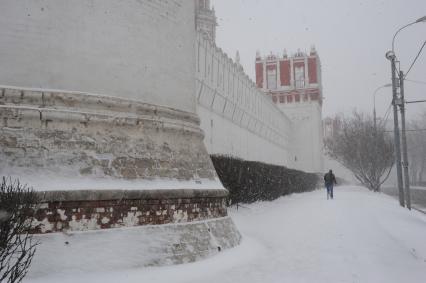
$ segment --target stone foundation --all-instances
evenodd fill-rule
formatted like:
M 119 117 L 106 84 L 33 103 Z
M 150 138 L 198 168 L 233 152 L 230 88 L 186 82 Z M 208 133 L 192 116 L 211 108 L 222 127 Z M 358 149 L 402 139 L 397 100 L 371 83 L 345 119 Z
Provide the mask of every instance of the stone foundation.
M 11 174 L 19 171 L 27 174 L 42 175 L 52 172 L 57 176 L 105 176 L 128 179 L 144 179 L 167 178 L 179 180 L 189 180 L 203 178 L 214 180 L 216 174 L 203 143 L 203 133 L 199 127 L 199 120 L 195 114 L 125 99 L 92 94 L 26 89 L 0 86 L 0 174 Z
M 10 87 L 0 87 L 0 174 L 14 176 L 41 193 L 41 205 L 33 214 L 36 233 L 95 230 L 99 229 L 198 221 L 217 218 L 226 216 L 226 191 L 218 180 L 215 170 L 203 144 L 203 133 L 199 127 L 199 121 L 195 114 L 125 99 L 85 93 L 41 90 Z M 172 189 L 159 189 L 147 186 L 146 181 L 169 180 L 177 182 Z M 203 181 L 207 183 L 207 187 L 197 189 Z M 125 190 L 130 181 L 132 186 L 131 190 Z

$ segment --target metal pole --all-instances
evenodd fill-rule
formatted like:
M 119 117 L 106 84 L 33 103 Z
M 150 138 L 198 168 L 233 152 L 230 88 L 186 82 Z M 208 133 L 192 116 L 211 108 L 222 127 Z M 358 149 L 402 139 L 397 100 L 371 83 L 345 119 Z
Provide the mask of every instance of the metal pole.
M 375 101 L 375 96 L 374 98 L 374 105 L 373 112 L 374 124 L 374 128 L 375 132 L 377 131 L 376 116 Z
M 376 107 L 375 98 L 377 91 L 382 87 L 379 87 L 374 91 L 373 96 L 373 112 L 374 124 L 374 128 L 375 132 L 377 130 L 376 117 Z
M 383 88 L 393 86 L 390 84 L 387 84 L 383 85 L 379 87 L 374 91 L 373 96 L 373 110 L 374 126 L 375 131 L 377 128 L 377 122 L 376 109 L 376 105 L 375 98 L 378 91 Z
M 407 145 L 406 138 L 405 115 L 404 91 L 404 75 L 403 71 L 400 71 L 400 92 L 401 102 L 400 106 L 401 116 L 401 133 L 402 149 L 404 176 L 404 187 L 405 193 L 406 205 L 409 210 L 411 210 L 411 206 L 410 185 L 409 181 L 408 162 Z
M 375 91 L 373 98 L 374 96 L 374 106 L 373 110 L 374 126 L 374 152 L 376 155 L 377 151 L 377 130 L 376 117 L 375 100 Z M 375 184 L 379 184 L 379 182 L 376 182 L 376 176 L 377 178 L 376 170 L 374 170 L 375 174 L 374 173 L 374 178 L 373 183 Z M 374 159 L 373 157 L 373 168 L 376 168 L 376 159 L 378 156 L 377 154 Z M 373 189 L 375 190 L 379 188 L 374 187 Z M 380 175 L 379 178 L 380 180 Z
M 390 59 L 391 63 L 392 81 L 392 90 L 393 98 L 392 102 L 393 106 L 394 122 L 394 138 L 395 154 L 395 158 L 397 173 L 397 177 L 399 196 L 399 201 L 401 206 L 404 207 L 405 203 L 404 198 L 404 193 L 403 189 L 401 160 L 400 141 L 399 127 L 398 123 L 397 96 L 396 76 L 395 71 L 396 73 L 395 61 L 396 57 L 392 56 Z

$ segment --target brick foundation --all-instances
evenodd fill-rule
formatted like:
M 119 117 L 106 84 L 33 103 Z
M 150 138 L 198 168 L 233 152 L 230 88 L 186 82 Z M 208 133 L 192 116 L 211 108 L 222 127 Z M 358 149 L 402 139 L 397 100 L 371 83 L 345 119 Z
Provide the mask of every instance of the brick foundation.
M 44 233 L 70 231 L 78 231 L 91 230 L 148 225 L 153 225 L 175 223 L 183 223 L 218 218 L 227 216 L 225 191 L 209 191 L 212 195 L 208 196 L 206 192 L 190 197 L 189 193 L 176 198 L 169 198 L 159 197 L 155 198 L 121 199 L 77 200 L 55 201 L 43 201 L 37 210 L 33 213 L 35 229 L 33 233 Z M 168 193 L 160 192 L 164 197 Z

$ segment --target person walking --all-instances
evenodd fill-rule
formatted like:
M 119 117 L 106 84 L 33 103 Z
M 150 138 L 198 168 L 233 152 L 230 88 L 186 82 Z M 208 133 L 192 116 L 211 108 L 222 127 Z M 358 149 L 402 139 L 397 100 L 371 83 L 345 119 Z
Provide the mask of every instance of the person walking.
M 333 188 L 334 184 L 337 184 L 335 176 L 330 168 L 329 172 L 324 175 L 324 179 L 325 185 L 327 192 L 327 198 L 328 200 L 331 196 L 331 199 L 333 199 Z

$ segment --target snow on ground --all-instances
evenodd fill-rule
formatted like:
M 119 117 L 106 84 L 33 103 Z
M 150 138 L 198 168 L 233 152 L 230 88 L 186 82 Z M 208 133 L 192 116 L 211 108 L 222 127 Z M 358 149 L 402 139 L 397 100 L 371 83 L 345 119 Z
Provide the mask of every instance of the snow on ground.
M 220 189 L 224 189 L 218 177 L 212 180 L 204 178 L 189 180 L 188 181 L 168 178 L 161 178 L 150 180 L 130 180 L 118 179 L 110 177 L 86 177 L 80 176 L 76 178 L 74 177 L 65 177 L 52 173 L 49 174 L 39 173 L 45 177 L 41 178 L 33 172 L 28 173 L 24 171 L 19 174 L 10 174 L 6 171 L 2 171 L 2 175 L 7 176 L 13 181 L 15 180 L 19 180 L 21 184 L 25 185 L 29 184 L 36 191 L 59 191 L 64 190 L 68 191 L 85 190 L 166 190 L 177 189 L 199 190 Z
M 225 251 L 214 257 L 201 261 L 183 265 L 94 273 L 76 273 L 68 274 L 64 272 L 46 277 L 24 281 L 33 283 L 44 282 L 106 282 L 157 282 L 189 283 L 194 282 L 249 283 L 254 282 L 426 282 L 426 215 L 401 208 L 393 198 L 385 195 L 371 192 L 359 187 L 336 187 L 335 192 L 335 199 L 327 201 L 324 190 L 284 197 L 272 202 L 261 202 L 249 205 L 238 210 L 231 209 L 230 213 L 244 237 L 243 242 L 239 247 Z M 93 257 L 98 261 L 109 261 L 118 259 L 99 258 Z

